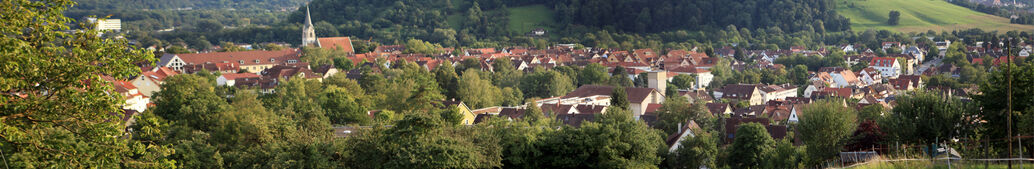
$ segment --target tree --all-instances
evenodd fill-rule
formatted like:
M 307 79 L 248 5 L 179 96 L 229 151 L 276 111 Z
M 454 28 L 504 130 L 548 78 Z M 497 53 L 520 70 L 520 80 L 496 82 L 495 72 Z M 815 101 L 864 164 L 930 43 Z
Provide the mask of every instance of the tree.
M 486 133 L 455 127 L 446 123 L 444 119 L 428 114 L 418 114 L 409 115 L 395 123 L 395 127 L 387 128 L 378 128 L 347 138 L 344 150 L 346 156 L 343 162 L 361 168 L 492 168 L 501 167 L 501 152 L 498 139 Z
M 843 100 L 821 100 L 806 106 L 801 110 L 803 115 L 800 116 L 800 120 L 797 131 L 800 132 L 801 140 L 807 145 L 806 150 L 811 164 L 816 165 L 840 152 L 842 147 L 847 144 L 850 134 L 856 129 L 857 121 L 856 123 L 857 116 L 854 109 L 845 106 Z
M 988 121 L 986 125 L 987 129 L 987 135 L 992 138 L 1006 138 L 1007 136 L 1007 107 L 1007 80 L 1005 68 L 1000 66 L 997 71 L 991 73 L 987 83 L 983 83 L 980 88 L 983 93 L 973 97 L 983 109 L 980 112 L 981 118 Z M 1013 112 L 1011 113 L 1013 122 L 1012 126 L 1013 134 L 1027 135 L 1034 134 L 1029 128 L 1019 127 L 1022 126 L 1034 126 L 1034 109 L 1031 109 L 1034 105 L 1030 100 L 1034 100 L 1034 89 L 1029 88 L 1034 85 L 1034 64 L 1027 64 L 1022 66 L 1012 65 L 1012 100 Z M 1025 118 L 1029 120 L 1020 120 Z
M 76 2 L 65 0 L 43 1 L 13 0 L 4 2 L 0 7 L 0 35 L 0 61 L 3 65 L 0 69 L 0 115 L 0 149 L 5 155 L 4 165 L 13 168 L 33 168 L 37 167 L 76 168 L 94 167 L 99 168 L 175 168 L 175 162 L 166 158 L 172 153 L 167 146 L 127 139 L 114 138 L 127 134 L 121 117 L 124 100 L 100 75 L 107 75 L 121 80 L 137 75 L 141 70 L 132 63 L 140 62 L 151 63 L 154 54 L 131 46 L 123 39 L 103 39 L 98 36 L 98 32 L 91 29 L 73 31 L 67 26 L 72 19 L 63 16 L 64 11 Z M 79 27 L 88 27 L 84 23 Z
M 578 75 L 578 81 L 579 85 L 602 84 L 608 82 L 609 76 L 607 73 L 607 68 L 597 63 L 592 63 L 584 67 Z
M 172 120 L 190 127 L 196 129 L 207 131 L 214 119 L 214 115 L 229 108 L 226 101 L 222 98 L 215 94 L 213 84 L 208 80 L 203 77 L 195 75 L 179 75 L 169 77 L 165 79 L 160 91 L 154 95 L 153 103 L 156 105 L 153 109 L 155 114 L 165 119 Z
M 238 46 L 231 42 L 221 42 L 219 47 L 223 48 L 219 51 L 224 52 L 232 52 L 243 51 L 247 51 L 247 49 L 242 47 Z
M 479 75 L 481 71 L 471 69 L 467 69 L 460 78 L 457 89 L 457 98 L 465 102 L 470 108 L 475 109 L 499 105 L 502 101 L 502 94 L 500 89 L 492 85 L 490 80 L 484 79 Z
M 542 156 L 538 159 L 544 163 L 536 168 L 648 168 L 661 164 L 662 160 L 659 154 L 665 153 L 666 148 L 660 134 L 643 123 L 635 121 L 629 111 L 619 107 L 610 107 L 605 114 L 599 116 L 599 122 L 589 122 L 583 123 L 580 128 L 566 127 L 540 142 L 540 149 Z
M 431 43 L 416 39 L 410 39 L 406 41 L 406 48 L 404 52 L 405 53 L 431 54 L 437 54 L 441 53 L 440 48 L 442 48 L 441 45 L 437 44 L 431 44 Z
M 764 126 L 758 123 L 747 123 L 739 125 L 736 131 L 736 135 L 731 146 L 731 151 L 729 155 L 731 157 L 729 165 L 733 168 L 758 168 L 763 167 L 772 148 L 774 142 L 767 131 Z
M 976 111 L 968 104 L 964 103 L 956 98 L 945 98 L 940 94 L 934 92 L 922 91 L 918 91 L 900 97 L 896 100 L 898 104 L 892 109 L 892 113 L 888 116 L 887 120 L 879 126 L 888 128 L 888 134 L 898 141 L 909 143 L 917 143 L 921 144 L 934 143 L 939 139 L 963 137 L 969 126 L 973 126 L 966 119 L 969 115 L 965 112 Z
M 690 120 L 700 121 L 707 121 L 708 111 L 703 102 L 691 103 L 683 96 L 676 96 L 674 97 L 668 97 L 662 105 L 657 111 L 657 119 L 658 121 L 654 127 L 662 130 L 667 134 L 677 134 L 676 132 L 681 128 L 680 124 L 684 125 Z
M 804 152 L 802 147 L 795 147 L 790 139 L 783 139 L 776 142 L 766 162 L 765 168 L 782 168 L 786 169 L 793 168 L 806 168 L 804 164 L 805 160 Z
M 334 86 L 328 86 L 319 97 L 320 104 L 325 110 L 327 116 L 332 124 L 359 124 L 363 125 L 368 124 L 372 119 L 367 114 L 367 109 L 360 103 L 360 99 L 346 88 Z
M 697 169 L 701 167 L 712 168 L 716 168 L 716 162 L 718 151 L 718 140 L 715 135 L 703 132 L 697 132 L 694 137 L 687 138 L 680 143 L 681 147 L 670 153 L 668 159 L 666 159 L 669 168 L 693 169 Z
M 624 88 L 619 87 L 615 87 L 612 91 L 611 95 L 610 106 L 615 107 L 620 107 L 624 109 L 630 108 L 629 107 L 630 103 L 627 98 L 627 94 Z
M 674 76 L 672 80 L 671 85 L 676 87 L 679 89 L 689 89 L 693 88 L 693 82 L 694 84 L 696 79 L 694 76 L 696 75 L 692 75 L 681 74 Z
M 564 95 L 569 92 L 574 90 L 575 85 L 568 76 L 553 70 L 536 70 L 535 72 L 524 76 L 520 83 L 520 88 L 524 93 L 525 97 L 536 97 L 545 98 Z
M 888 25 L 895 26 L 899 24 L 900 16 L 901 15 L 899 11 L 893 10 L 891 10 L 888 15 Z

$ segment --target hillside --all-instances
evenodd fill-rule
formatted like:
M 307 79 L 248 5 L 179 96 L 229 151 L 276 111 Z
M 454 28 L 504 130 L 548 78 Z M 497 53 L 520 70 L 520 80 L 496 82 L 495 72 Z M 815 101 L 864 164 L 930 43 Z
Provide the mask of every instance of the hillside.
M 1008 19 L 975 11 L 940 0 L 866 0 L 856 1 L 838 0 L 836 12 L 850 19 L 852 29 L 856 31 L 871 29 L 893 30 L 903 32 L 924 32 L 928 30 L 945 31 L 979 28 L 989 31 L 996 31 L 1003 32 L 1013 30 L 1034 30 L 1034 26 L 1028 25 L 1009 24 Z M 892 10 L 901 11 L 900 24 L 896 26 L 887 26 L 888 14 Z

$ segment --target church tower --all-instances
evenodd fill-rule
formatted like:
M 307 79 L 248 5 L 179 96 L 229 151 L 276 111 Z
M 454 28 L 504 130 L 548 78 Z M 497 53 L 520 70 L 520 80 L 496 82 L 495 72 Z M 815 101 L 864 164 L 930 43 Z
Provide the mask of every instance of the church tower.
M 314 45 L 318 47 L 320 46 L 320 45 L 315 34 L 315 33 L 311 20 L 309 12 L 309 8 L 310 7 L 306 6 L 306 16 L 304 25 L 302 29 L 302 46 L 307 46 Z

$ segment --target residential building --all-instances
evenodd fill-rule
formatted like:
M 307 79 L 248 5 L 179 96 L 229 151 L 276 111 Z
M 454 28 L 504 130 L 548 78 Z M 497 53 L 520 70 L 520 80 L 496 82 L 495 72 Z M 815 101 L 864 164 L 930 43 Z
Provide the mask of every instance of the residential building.
M 285 49 L 278 51 L 264 51 L 258 50 L 250 51 L 228 52 L 199 53 L 191 54 L 172 54 L 168 53 L 162 56 L 158 64 L 160 67 L 168 67 L 178 71 L 183 71 L 185 66 L 190 65 L 220 63 L 237 63 L 240 70 L 244 70 L 248 72 L 256 73 L 280 64 L 294 64 L 299 63 L 299 59 L 301 54 L 298 49 Z
M 886 57 L 874 57 L 869 63 L 869 67 L 877 70 L 881 72 L 881 77 L 891 78 L 895 78 L 901 75 L 902 70 L 902 66 L 896 58 Z

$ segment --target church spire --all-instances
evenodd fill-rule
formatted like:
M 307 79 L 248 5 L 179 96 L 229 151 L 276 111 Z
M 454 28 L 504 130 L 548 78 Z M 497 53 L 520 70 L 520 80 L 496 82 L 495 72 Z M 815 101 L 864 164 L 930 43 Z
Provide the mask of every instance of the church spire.
M 318 47 L 320 46 L 315 34 L 314 28 L 312 24 L 308 5 L 306 5 L 306 16 L 302 31 L 302 46 L 307 46 L 314 45 Z

